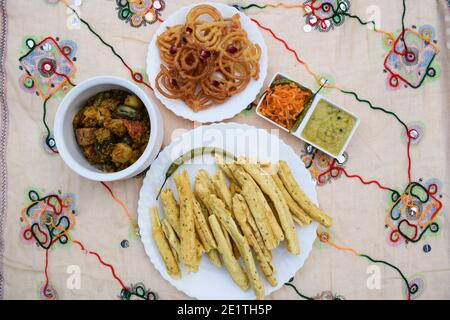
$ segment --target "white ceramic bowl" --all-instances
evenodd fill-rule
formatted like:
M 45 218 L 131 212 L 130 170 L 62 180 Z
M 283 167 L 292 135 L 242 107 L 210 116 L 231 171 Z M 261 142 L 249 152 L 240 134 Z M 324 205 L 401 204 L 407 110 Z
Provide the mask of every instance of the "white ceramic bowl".
M 54 129 L 55 141 L 60 155 L 66 164 L 74 171 L 81 176 L 88 179 L 96 181 L 114 181 L 127 179 L 136 176 L 148 168 L 159 152 L 162 144 L 164 132 L 164 126 L 162 117 L 158 109 L 138 86 L 131 82 L 121 78 L 109 76 L 99 76 L 84 81 L 72 89 L 63 99 L 57 111 L 54 124 Z M 81 108 L 85 106 L 86 101 L 98 93 L 114 89 L 118 89 L 130 92 L 138 96 L 145 106 L 148 112 L 150 120 L 150 140 L 142 156 L 131 166 L 121 171 L 113 173 L 104 173 L 88 162 L 85 158 L 80 148 L 77 144 L 72 122 L 75 116 Z

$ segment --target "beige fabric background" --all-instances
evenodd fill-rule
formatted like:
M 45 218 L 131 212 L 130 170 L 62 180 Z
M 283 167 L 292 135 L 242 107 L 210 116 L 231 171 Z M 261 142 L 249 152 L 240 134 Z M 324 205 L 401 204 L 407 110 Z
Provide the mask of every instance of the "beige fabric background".
M 390 106 L 406 123 L 419 121 L 425 124 L 426 136 L 419 145 L 413 147 L 413 178 L 439 178 L 444 184 L 443 198 L 442 233 L 416 245 L 392 247 L 388 244 L 383 220 L 388 207 L 387 194 L 374 187 L 365 187 L 356 181 L 343 178 L 317 190 L 321 207 L 332 215 L 335 222 L 332 232 L 337 243 L 350 246 L 373 257 L 395 263 L 410 279 L 419 274 L 427 285 L 422 298 L 450 299 L 450 239 L 447 209 L 449 202 L 449 99 L 450 78 L 449 51 L 446 47 L 445 20 L 449 15 L 446 0 L 408 0 L 407 26 L 429 24 L 436 28 L 441 51 L 437 59 L 442 71 L 440 79 L 417 90 L 408 89 L 392 92 L 386 90 L 383 64 L 385 52 L 381 45 L 381 35 L 364 28 L 354 20 L 347 20 L 344 25 L 329 33 L 303 32 L 304 20 L 301 9 L 248 10 L 248 14 L 270 27 L 290 44 L 317 71 L 333 75 L 337 83 L 356 92 L 378 105 Z M 10 124 L 8 148 L 8 210 L 4 233 L 6 247 L 3 256 L 6 299 L 34 299 L 38 297 L 38 288 L 44 280 L 44 250 L 23 243 L 20 239 L 19 211 L 26 204 L 25 191 L 30 186 L 52 192 L 59 191 L 75 193 L 78 208 L 77 227 L 72 234 L 89 248 L 100 252 L 104 260 L 114 265 L 118 274 L 127 284 L 141 282 L 159 294 L 161 299 L 179 299 L 187 297 L 164 281 L 149 261 L 139 240 L 130 239 L 128 222 L 121 210 L 101 185 L 81 178 L 69 170 L 58 156 L 52 157 L 43 152 L 39 139 L 42 133 L 42 99 L 23 92 L 17 84 L 21 74 L 18 60 L 23 38 L 29 34 L 44 38 L 49 35 L 74 40 L 78 44 L 76 84 L 95 75 L 113 75 L 129 78 L 127 70 L 84 26 L 79 30 L 70 30 L 65 26 L 69 15 L 64 5 L 50 5 L 44 0 L 8 0 L 9 27 L 7 65 Z M 327 96 L 359 115 L 362 124 L 349 148 L 350 159 L 346 167 L 350 173 L 356 172 L 367 178 L 375 178 L 392 187 L 404 187 L 407 181 L 406 168 L 406 145 L 402 137 L 402 128 L 390 117 L 374 111 L 350 97 L 331 90 Z M 295 283 L 303 293 L 312 296 L 328 289 L 349 299 L 404 299 L 402 283 L 398 274 L 381 266 L 382 284 L 381 290 L 368 290 L 366 283 L 369 263 L 365 260 L 329 247 L 315 247 L 310 257 L 296 276 Z M 76 246 L 63 249 L 50 250 L 49 278 L 62 299 L 117 299 L 121 289 L 107 268 L 102 267 L 93 256 L 86 256 Z M 110 42 L 133 68 L 144 68 L 148 43 L 159 24 L 134 29 L 117 18 L 116 1 L 98 0 L 84 0 L 80 8 L 82 17 Z M 277 70 L 286 73 L 310 87 L 314 81 L 285 49 L 267 33 L 263 32 L 269 49 L 270 63 L 268 80 Z M 383 29 L 397 31 L 401 28 L 401 1 L 381 1 L 359 0 L 352 2 L 351 12 L 365 18 L 367 7 L 375 4 L 380 8 Z M 135 215 L 142 179 L 137 178 L 122 182 L 112 183 L 111 187 Z M 164 145 L 170 144 L 172 131 L 179 128 L 193 129 L 194 124 L 179 118 L 158 104 L 165 120 L 166 128 Z M 81 290 L 66 290 L 66 270 L 69 265 L 79 265 L 82 271 Z M 163 19 L 184 5 L 201 1 L 168 0 Z M 266 128 L 273 128 L 254 116 L 241 115 L 232 120 Z M 283 288 L 268 298 L 273 299 L 298 299 L 297 295 L 288 288 Z M 51 125 L 61 99 L 50 99 L 48 120 Z M 300 154 L 302 143 L 283 134 L 283 138 Z M 124 250 L 119 243 L 126 238 L 130 241 L 130 247 Z M 432 252 L 425 254 L 422 248 L 425 243 L 432 245 Z

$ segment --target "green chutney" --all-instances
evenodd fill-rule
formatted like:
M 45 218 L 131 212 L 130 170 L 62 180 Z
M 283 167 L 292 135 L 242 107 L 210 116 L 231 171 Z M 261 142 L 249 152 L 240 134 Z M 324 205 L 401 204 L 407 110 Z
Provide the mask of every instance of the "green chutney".
M 331 154 L 338 156 L 344 147 L 358 120 L 353 116 L 330 103 L 325 100 L 321 99 L 317 105 L 301 134 L 301 136 L 324 151 L 326 151 Z

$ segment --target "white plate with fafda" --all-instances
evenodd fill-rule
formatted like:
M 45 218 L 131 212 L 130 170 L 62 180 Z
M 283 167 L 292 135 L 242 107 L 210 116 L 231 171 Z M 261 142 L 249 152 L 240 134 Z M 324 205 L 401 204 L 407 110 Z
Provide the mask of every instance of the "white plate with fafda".
M 275 223 L 279 222 L 278 228 L 286 235 L 284 240 L 268 255 L 261 252 L 267 252 L 271 242 L 261 233 L 257 234 L 261 226 L 271 226 L 269 219 L 255 220 L 246 231 L 254 234 L 256 241 L 250 240 L 239 221 L 236 208 L 227 211 L 225 201 L 221 202 L 219 194 L 209 196 L 215 201 L 213 209 L 202 204 L 197 193 L 196 177 L 200 170 L 206 170 L 211 177 L 221 170 L 216 162 L 217 156 L 206 154 L 180 165 L 173 176 L 168 179 L 164 188 L 172 189 L 176 202 L 180 202 L 179 193 L 173 178 L 186 171 L 189 177 L 193 195 L 198 199 L 217 245 L 215 250 L 223 264 L 220 268 L 213 264 L 209 254 L 203 254 L 197 271 L 193 272 L 181 262 L 178 263 L 181 276 L 175 279 L 171 276 L 159 251 L 162 242 L 155 243 L 152 227 L 158 227 L 158 224 L 152 226 L 151 211 L 156 209 L 162 222 L 166 214 L 165 209 L 157 195 L 164 182 L 167 171 L 173 162 L 182 155 L 194 149 L 208 147 L 220 148 L 238 157 L 254 160 L 255 167 L 274 173 L 276 178 L 280 159 L 290 169 L 291 175 L 314 205 L 318 205 L 314 181 L 302 162 L 292 149 L 276 136 L 264 130 L 242 124 L 226 123 L 199 127 L 182 135 L 165 148 L 153 163 L 144 180 L 138 206 L 138 220 L 141 237 L 147 254 L 155 267 L 163 277 L 179 290 L 191 297 L 199 299 L 235 300 L 255 299 L 255 283 L 260 283 L 258 298 L 266 296 L 279 289 L 294 276 L 304 264 L 310 253 L 315 240 L 318 223 L 314 221 L 308 225 L 301 227 L 292 213 L 291 220 L 297 221 L 291 231 L 286 232 L 289 219 L 281 217 L 270 193 L 263 194 L 264 187 L 256 177 L 251 186 L 261 186 L 258 190 L 271 206 Z M 238 284 L 224 265 L 224 254 L 227 249 L 231 252 L 232 265 L 248 276 L 248 290 L 244 292 L 242 283 Z M 242 180 L 235 179 L 233 192 L 241 193 L 236 198 L 242 199 L 248 215 L 258 218 L 258 213 L 242 187 Z M 234 252 L 222 240 L 220 248 L 219 238 L 224 239 L 213 230 L 212 218 L 231 241 Z M 266 269 L 262 268 L 261 256 L 274 268 L 271 284 L 266 280 Z M 169 241 L 163 240 L 176 262 L 184 259 L 183 250 L 177 258 L 177 250 L 170 246 Z M 236 166 L 233 172 L 244 172 L 240 177 L 253 177 L 243 169 L 244 165 L 238 161 L 230 165 Z M 279 170 L 277 175 L 282 178 L 278 182 L 289 186 L 289 178 Z M 222 220 L 223 212 L 227 212 L 235 226 L 225 226 L 227 220 Z M 294 188 L 286 187 L 283 194 L 281 188 L 275 188 L 278 195 L 289 194 Z M 284 198 L 284 207 L 290 215 L 292 202 L 286 207 L 288 201 Z M 260 256 L 256 257 L 255 249 L 252 244 L 260 245 Z M 296 246 L 292 240 L 296 237 L 299 255 L 293 254 Z M 237 230 L 239 240 L 235 240 L 230 229 Z M 241 257 L 247 257 L 251 247 L 250 262 Z M 203 242 L 197 232 L 196 243 Z M 269 163 L 273 164 L 273 171 L 269 171 Z M 228 186 L 232 182 L 226 178 Z M 255 277 L 259 278 L 261 282 L 256 282 Z M 230 264 L 228 254 L 225 258 Z M 274 183 L 275 179 L 268 175 Z M 298 199 L 293 195 L 290 199 Z M 224 161 L 234 161 L 228 158 Z

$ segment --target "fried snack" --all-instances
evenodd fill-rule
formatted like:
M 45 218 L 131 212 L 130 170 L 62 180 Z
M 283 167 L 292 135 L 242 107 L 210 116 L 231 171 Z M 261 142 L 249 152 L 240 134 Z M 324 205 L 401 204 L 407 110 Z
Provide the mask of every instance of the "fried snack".
M 229 180 L 237 186 L 238 186 L 238 183 L 230 169 L 227 167 L 226 163 L 223 158 L 224 157 L 220 157 L 216 156 L 216 163 L 220 169 L 226 176 Z
M 277 174 L 273 174 L 272 178 L 282 193 L 284 198 L 286 201 L 291 212 L 293 216 L 294 221 L 298 223 L 300 226 L 304 227 L 310 225 L 312 222 L 312 220 L 305 212 L 294 200 L 286 189 L 283 183 Z
M 166 218 L 161 221 L 162 227 L 162 229 L 167 240 L 172 250 L 172 252 L 177 262 L 180 262 L 181 252 L 181 246 L 178 238 L 174 230 Z
M 253 214 L 252 216 L 250 209 L 247 213 L 247 219 L 248 223 L 251 228 L 256 239 L 265 256 L 267 261 L 272 261 L 272 254 L 271 252 L 266 246 L 259 230 L 254 219 Z
M 251 252 L 250 247 L 246 239 L 240 232 L 235 222 L 232 217 L 232 215 L 225 206 L 224 202 L 214 195 L 211 195 L 209 200 L 214 214 L 218 217 L 229 233 L 236 244 L 243 258 L 244 263 L 246 267 L 247 274 L 249 278 L 251 286 L 255 292 L 256 296 L 258 300 L 264 299 L 265 292 L 264 289 L 264 285 L 261 281 L 258 273 L 256 269 L 255 263 Z
M 293 176 L 291 171 L 286 161 L 281 160 L 279 163 L 279 167 L 278 174 L 281 180 L 292 197 L 303 210 L 314 220 L 318 222 L 326 228 L 330 228 L 332 225 L 332 218 L 327 215 L 313 203 L 309 199 L 298 184 Z
M 215 215 L 210 215 L 209 220 L 210 225 L 218 246 L 218 250 L 222 257 L 223 262 L 226 268 L 230 274 L 234 282 L 244 291 L 248 291 L 249 287 L 249 282 L 248 278 L 246 274 L 242 269 L 240 265 L 233 255 L 231 249 L 228 245 L 225 238 L 222 230 L 221 225 Z
M 263 250 L 255 237 L 251 228 L 247 221 L 248 214 L 250 216 L 250 211 L 246 203 L 244 198 L 239 194 L 235 194 L 233 198 L 233 207 L 234 215 L 239 226 L 247 240 L 249 244 L 254 251 L 257 259 L 266 278 L 269 283 L 273 286 L 277 286 L 277 280 L 275 276 L 275 269 L 271 262 L 271 260 L 264 254 Z
M 173 229 L 176 235 L 181 240 L 180 215 L 180 208 L 176 201 L 173 193 L 171 189 L 165 188 L 161 194 L 161 199 L 166 217 L 167 221 Z M 196 233 L 195 240 L 195 244 L 197 255 L 196 260 L 198 264 L 198 261 L 201 257 L 205 250 L 199 240 L 200 235 Z M 216 265 L 220 267 L 220 259 L 218 262 L 213 253 L 213 255 L 212 262 Z M 183 261 L 183 257 L 181 254 L 179 257 L 182 263 Z
M 180 209 L 177 203 L 173 193 L 170 188 L 165 188 L 161 194 L 161 199 L 165 215 L 170 225 L 171 225 L 178 237 L 181 237 L 180 228 Z
M 241 189 L 236 183 L 232 182 L 229 187 L 231 195 L 233 196 L 237 193 L 241 193 L 242 190 Z
M 194 216 L 196 229 L 204 248 L 206 252 L 216 248 L 217 246 L 208 224 L 203 213 L 200 205 L 197 199 L 194 199 Z
M 198 198 L 210 213 L 211 211 L 209 204 L 208 199 L 211 194 L 215 194 L 215 189 L 213 184 L 210 178 L 208 173 L 204 170 L 199 170 L 196 177 L 195 184 L 195 193 Z M 230 237 L 230 236 L 223 226 L 222 227 L 224 236 L 231 250 L 233 249 L 232 243 Z
M 287 242 L 288 251 L 295 255 L 300 255 L 300 250 L 299 243 L 294 223 L 288 206 L 281 192 L 271 177 L 257 164 L 242 159 L 238 162 L 244 169 L 252 177 L 262 190 L 269 198 L 273 204 L 275 210 L 278 214 L 278 219 L 283 229 Z
M 293 221 L 299 225 L 300 226 L 305 227 L 304 223 L 297 217 L 297 216 L 293 215 L 292 216 Z
M 211 250 L 207 252 L 207 254 L 212 263 L 217 267 L 220 268 L 222 265 L 220 258 L 219 251 L 218 253 L 217 249 L 211 249 Z M 207 209 L 203 204 L 202 202 L 197 199 L 197 203 L 199 204 L 200 208 L 205 220 L 208 225 L 210 231 L 210 229 L 208 220 L 209 216 L 209 213 Z
M 170 246 L 164 234 L 159 217 L 158 211 L 156 207 L 153 207 L 150 212 L 152 224 L 152 234 L 155 241 L 157 247 L 166 266 L 167 271 L 170 276 L 175 279 L 179 279 L 181 277 L 181 273 L 176 259 L 174 256 Z
M 227 165 L 233 173 L 234 176 L 241 186 L 243 195 L 249 205 L 253 216 L 266 246 L 270 250 L 275 249 L 284 238 L 284 234 L 262 192 L 249 174 L 244 171 L 241 167 L 233 163 L 228 163 Z
M 220 255 L 217 249 L 213 249 L 206 253 L 211 261 L 217 268 L 221 268 L 222 267 L 222 263 L 220 257 Z
M 178 192 L 180 200 L 180 237 L 182 256 L 182 261 L 190 270 L 194 272 L 198 270 L 197 252 L 196 240 L 194 210 L 194 197 L 191 188 L 187 171 L 183 171 L 182 173 L 175 176 L 174 179 Z
M 252 79 L 258 80 L 260 71 L 259 61 L 261 56 L 261 48 L 250 41 L 246 32 L 241 26 L 239 13 L 235 15 L 230 19 L 225 19 L 218 10 L 209 5 L 200 5 L 195 7 L 188 13 L 185 24 L 168 27 L 166 31 L 158 36 L 157 43 L 161 58 L 166 65 L 161 65 L 161 69 L 156 78 L 156 89 L 168 99 L 181 99 L 195 112 L 227 101 L 230 97 L 243 91 Z M 207 19 L 202 18 L 207 15 Z
M 228 187 L 223 174 L 222 171 L 219 171 L 211 177 L 211 180 L 214 186 L 216 193 L 221 200 L 226 204 L 227 208 L 231 210 L 232 206 L 232 195 Z
M 287 84 L 281 84 L 269 89 L 259 109 L 260 113 L 278 124 L 289 130 L 293 128 L 306 105 L 311 100 L 312 93 L 299 87 L 293 83 L 289 83 Z

